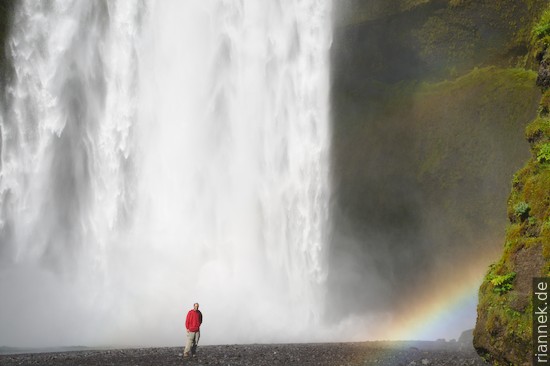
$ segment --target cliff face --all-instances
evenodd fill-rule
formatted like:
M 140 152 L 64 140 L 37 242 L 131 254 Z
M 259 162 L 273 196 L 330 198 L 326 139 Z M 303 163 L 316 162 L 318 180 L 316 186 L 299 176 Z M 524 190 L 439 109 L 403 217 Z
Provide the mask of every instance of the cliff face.
M 7 0 L 0 0 L 0 44 L 2 45 L 2 49 L 0 49 L 0 84 L 3 88 L 6 84 L 8 79 L 11 75 L 11 65 L 7 59 L 7 55 L 9 51 L 9 46 L 7 43 L 7 39 L 11 24 L 13 20 L 13 16 L 14 10 L 17 5 L 17 1 Z
M 529 156 L 529 150 L 523 139 L 524 126 L 536 116 L 540 92 L 534 83 L 537 77 L 535 57 L 529 50 L 530 32 L 547 1 L 415 1 L 349 0 L 340 15 L 334 31 L 332 79 L 333 138 L 334 244 L 331 249 L 331 265 L 338 269 L 329 278 L 332 304 L 349 313 L 392 310 L 406 313 L 407 299 L 417 298 L 451 282 L 452 274 L 475 270 L 482 277 L 488 263 L 498 257 L 506 221 L 506 200 L 509 193 L 509 180 Z
M 480 354 L 496 364 L 530 365 L 532 355 L 532 277 L 550 276 L 550 77 L 550 7 L 543 14 L 540 21 L 533 29 L 533 48 L 540 65 L 537 80 L 537 84 L 543 92 L 537 117 L 527 126 L 525 134 L 531 150 L 531 157 L 522 169 L 517 172 L 513 179 L 512 191 L 508 200 L 508 212 L 509 224 L 507 229 L 503 255 L 498 262 L 491 266 L 479 290 L 478 316 L 474 334 L 474 345 Z
M 449 272 L 464 272 L 476 257 L 502 258 L 490 266 L 479 290 L 478 318 L 474 333 L 474 344 L 479 353 L 496 364 L 529 365 L 532 340 L 531 277 L 550 275 L 550 12 L 547 1 L 396 0 L 384 1 L 347 0 L 336 26 L 333 59 L 333 110 L 334 118 L 333 163 L 336 210 L 334 263 L 351 266 L 357 274 L 330 279 L 337 298 L 346 299 L 338 307 L 359 313 L 362 308 L 383 309 L 404 298 L 412 298 L 422 291 L 434 276 L 445 278 Z M 377 290 L 376 299 L 366 296 L 350 305 L 348 299 Z M 384 283 L 376 289 L 373 283 Z

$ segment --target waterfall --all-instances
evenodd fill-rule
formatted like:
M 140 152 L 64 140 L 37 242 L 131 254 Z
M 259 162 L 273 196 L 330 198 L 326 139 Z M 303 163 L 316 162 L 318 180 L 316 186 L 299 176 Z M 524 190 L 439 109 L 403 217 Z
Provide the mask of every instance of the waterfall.
M 15 12 L 8 53 L 13 65 L 13 76 L 4 92 L 0 124 L 0 294 L 0 345 L 175 345 L 183 343 L 185 314 L 198 301 L 204 313 L 203 343 L 312 341 L 321 334 L 327 261 L 328 215 L 329 90 L 330 3 L 325 0 L 65 1 L 40 2 L 23 0 Z

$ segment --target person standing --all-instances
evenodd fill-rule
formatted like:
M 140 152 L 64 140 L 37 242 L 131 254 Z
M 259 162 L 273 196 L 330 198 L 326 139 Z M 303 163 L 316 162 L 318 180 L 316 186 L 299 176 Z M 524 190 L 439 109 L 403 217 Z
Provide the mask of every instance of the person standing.
M 187 315 L 185 324 L 187 332 L 187 343 L 184 352 L 184 357 L 188 357 L 190 352 L 193 357 L 195 357 L 196 350 L 200 336 L 200 327 L 203 319 L 202 314 L 199 310 L 199 303 L 194 303 L 193 309 L 190 310 Z

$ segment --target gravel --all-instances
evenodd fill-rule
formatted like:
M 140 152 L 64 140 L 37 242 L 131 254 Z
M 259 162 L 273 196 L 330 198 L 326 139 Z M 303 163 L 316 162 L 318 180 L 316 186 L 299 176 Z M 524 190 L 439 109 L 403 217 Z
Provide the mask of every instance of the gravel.
M 393 366 L 478 365 L 488 365 L 479 357 L 471 346 L 465 347 L 458 343 L 442 342 L 377 342 L 339 343 L 276 344 L 222 345 L 199 346 L 196 357 L 182 357 L 183 349 L 179 347 L 91 350 L 63 352 L 12 354 L 0 355 L 0 365 L 133 365 L 225 365 L 229 366 L 248 365 L 361 365 Z

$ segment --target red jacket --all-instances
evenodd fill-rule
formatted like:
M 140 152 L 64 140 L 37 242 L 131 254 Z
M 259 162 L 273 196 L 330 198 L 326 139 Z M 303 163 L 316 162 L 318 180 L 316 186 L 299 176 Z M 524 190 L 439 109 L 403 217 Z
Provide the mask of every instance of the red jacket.
M 202 313 L 198 310 L 196 311 L 193 309 L 188 312 L 185 325 L 187 330 L 191 332 L 198 332 L 202 323 Z

